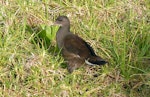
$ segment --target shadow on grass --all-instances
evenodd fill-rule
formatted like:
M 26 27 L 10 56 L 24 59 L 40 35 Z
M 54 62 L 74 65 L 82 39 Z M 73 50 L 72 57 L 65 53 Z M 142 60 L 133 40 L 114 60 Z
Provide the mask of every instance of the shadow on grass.
M 56 34 L 56 31 L 59 29 L 53 26 L 49 27 L 44 25 L 38 26 L 31 26 L 27 25 L 26 28 L 26 32 L 28 32 L 32 35 L 31 42 L 32 43 L 36 46 L 40 47 L 40 48 L 45 50 L 52 55 L 55 56 L 59 55 L 61 57 L 60 51 L 62 51 L 57 47 L 56 43 L 54 43 L 55 38 Z M 66 68 L 67 67 L 66 63 L 64 63 L 60 64 L 61 69 L 62 68 Z
M 57 51 L 55 52 L 59 52 L 59 50 L 55 44 L 53 44 L 53 40 L 55 39 L 55 34 L 54 36 L 55 32 L 53 31 L 53 27 L 43 26 L 31 26 L 27 25 L 26 28 L 26 32 L 29 32 L 32 36 L 30 40 L 31 40 L 31 43 L 36 44 L 34 45 L 41 47 L 39 48 L 44 48 L 46 50 L 51 53 L 52 52 Z

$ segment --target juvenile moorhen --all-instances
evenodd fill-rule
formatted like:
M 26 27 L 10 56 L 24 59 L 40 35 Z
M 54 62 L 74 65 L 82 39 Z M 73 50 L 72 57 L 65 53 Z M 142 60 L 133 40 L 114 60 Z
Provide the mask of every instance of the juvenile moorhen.
M 56 37 L 56 41 L 58 45 L 59 49 L 63 50 L 61 51 L 62 55 L 67 63 L 67 68 L 70 73 L 71 73 L 76 69 L 80 67 L 82 65 L 86 63 L 86 64 L 91 65 L 103 65 L 107 62 L 100 57 L 96 55 L 94 51 L 90 45 L 81 38 L 78 36 L 70 32 L 70 22 L 67 16 L 60 16 L 56 19 L 55 24 L 60 26 L 60 27 L 57 32 Z

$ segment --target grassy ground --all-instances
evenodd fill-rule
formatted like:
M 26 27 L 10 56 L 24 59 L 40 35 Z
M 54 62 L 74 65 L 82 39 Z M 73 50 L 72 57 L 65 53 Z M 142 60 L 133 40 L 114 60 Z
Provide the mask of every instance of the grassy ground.
M 150 97 L 150 0 L 53 0 L 1 0 L 0 3 L 0 96 L 7 97 L 24 97 L 28 96 L 51 97 Z M 55 35 L 58 27 L 50 25 L 59 15 L 66 15 L 70 18 L 71 24 L 71 31 L 76 33 L 88 42 L 89 42 L 98 55 L 109 61 L 109 64 L 99 67 L 100 66 L 89 67 L 89 66 L 80 68 L 71 74 L 68 73 L 64 65 L 64 61 L 56 47 Z

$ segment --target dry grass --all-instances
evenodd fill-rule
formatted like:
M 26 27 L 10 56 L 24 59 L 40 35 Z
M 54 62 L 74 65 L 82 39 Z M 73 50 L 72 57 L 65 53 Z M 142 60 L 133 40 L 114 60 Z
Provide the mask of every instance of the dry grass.
M 74 97 L 74 96 L 81 97 L 149 97 L 150 87 L 150 44 L 150 0 L 126 0 L 122 1 L 118 0 L 95 0 L 91 1 L 79 0 L 81 1 L 73 0 L 57 0 L 53 1 L 49 0 L 31 0 L 27 1 L 23 0 L 1 0 L 0 3 L 0 41 L 0 96 L 6 96 L 18 97 L 27 96 Z M 66 15 L 70 18 L 72 31 L 82 37 L 89 42 L 96 52 L 96 53 L 109 61 L 109 64 L 102 67 L 96 66 L 91 67 L 89 66 L 80 68 L 71 74 L 69 74 L 65 68 L 64 60 L 59 53 L 59 51 L 56 46 L 55 38 L 55 34 L 58 28 L 51 25 L 55 18 L 60 15 Z

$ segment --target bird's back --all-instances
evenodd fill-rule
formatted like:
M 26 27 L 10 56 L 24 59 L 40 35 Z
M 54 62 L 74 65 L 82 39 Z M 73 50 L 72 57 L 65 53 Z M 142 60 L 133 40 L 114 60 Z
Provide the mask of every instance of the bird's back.
M 95 56 L 93 55 L 97 55 L 93 52 L 95 51 L 91 48 L 93 47 L 91 47 L 82 39 L 76 35 L 72 34 L 71 35 L 67 35 L 64 39 L 63 42 L 64 40 L 64 44 L 63 49 L 67 50 L 69 52 L 80 56 L 81 57 L 86 59 L 87 58 L 92 55 Z

